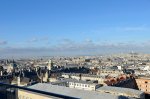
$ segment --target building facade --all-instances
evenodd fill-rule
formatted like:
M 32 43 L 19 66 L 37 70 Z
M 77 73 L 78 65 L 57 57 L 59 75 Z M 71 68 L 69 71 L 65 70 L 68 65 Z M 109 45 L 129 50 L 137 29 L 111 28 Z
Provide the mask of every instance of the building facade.
M 137 86 L 139 90 L 144 91 L 146 94 L 150 94 L 150 78 L 147 78 L 143 77 L 145 78 L 140 78 L 136 79 Z

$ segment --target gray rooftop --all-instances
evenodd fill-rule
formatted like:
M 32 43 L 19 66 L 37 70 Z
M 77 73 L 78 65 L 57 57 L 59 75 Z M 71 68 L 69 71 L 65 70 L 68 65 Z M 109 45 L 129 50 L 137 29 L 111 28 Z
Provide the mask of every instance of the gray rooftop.
M 59 94 L 63 95 L 70 96 L 78 98 L 87 99 L 130 99 L 125 97 L 119 96 L 117 96 L 105 93 L 101 93 L 93 91 L 88 91 L 75 89 L 66 87 L 53 85 L 44 83 L 40 83 L 27 87 L 29 88 L 43 91 L 48 92 Z
M 112 92 L 120 93 L 124 93 L 132 95 L 136 95 L 140 97 L 140 95 L 144 94 L 142 93 L 145 93 L 139 90 L 132 89 L 128 88 L 116 87 L 108 86 L 105 86 L 101 87 L 95 90 L 99 91 Z

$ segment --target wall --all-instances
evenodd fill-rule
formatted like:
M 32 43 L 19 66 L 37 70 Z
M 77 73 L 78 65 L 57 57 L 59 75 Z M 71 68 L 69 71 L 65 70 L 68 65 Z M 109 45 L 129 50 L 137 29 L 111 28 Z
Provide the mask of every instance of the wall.
M 54 97 L 52 97 L 40 94 L 28 91 L 22 90 L 18 90 L 18 99 L 54 99 Z
M 150 79 L 142 78 L 138 78 L 137 80 L 136 78 L 136 83 L 139 90 L 143 91 L 147 94 L 150 94 Z

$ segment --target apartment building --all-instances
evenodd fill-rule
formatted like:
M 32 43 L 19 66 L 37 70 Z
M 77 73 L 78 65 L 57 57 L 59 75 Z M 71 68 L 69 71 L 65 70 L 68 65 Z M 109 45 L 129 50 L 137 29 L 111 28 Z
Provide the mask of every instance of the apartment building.
M 147 94 L 150 94 L 150 77 L 140 77 L 136 79 L 137 86 L 139 90 L 143 91 Z
M 80 80 L 86 81 L 87 80 L 93 80 L 91 81 L 97 80 L 99 84 L 104 84 L 105 76 L 94 75 L 86 74 L 80 74 L 74 73 L 76 74 L 70 73 L 64 73 L 63 72 L 62 77 L 66 78 L 70 78 Z
M 95 83 L 93 82 L 95 81 L 85 81 L 73 79 L 62 79 L 64 80 L 59 80 L 55 82 L 50 83 L 53 85 L 63 86 L 71 88 L 80 89 L 84 90 L 88 90 L 92 91 L 93 90 L 94 91 L 102 85 Z

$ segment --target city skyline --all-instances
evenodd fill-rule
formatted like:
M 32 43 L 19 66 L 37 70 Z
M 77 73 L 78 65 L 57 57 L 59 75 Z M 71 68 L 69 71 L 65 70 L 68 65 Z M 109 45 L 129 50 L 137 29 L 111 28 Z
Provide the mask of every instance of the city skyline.
M 131 0 L 121 1 L 117 0 L 113 1 L 84 0 L 81 1 L 77 0 L 63 0 L 65 1 L 59 0 L 44 0 L 46 1 L 38 0 L 29 1 L 31 0 L 22 1 L 16 0 L 14 1 L 0 1 L 0 37 L 0 51 L 1 57 L 20 56 L 57 55 L 94 55 L 108 53 L 118 53 L 129 52 L 133 51 L 138 52 L 150 53 L 149 49 L 150 47 L 149 40 L 150 34 L 150 21 L 149 16 L 150 9 L 149 5 L 150 1 L 146 0 L 142 1 L 135 0 L 129 1 Z

